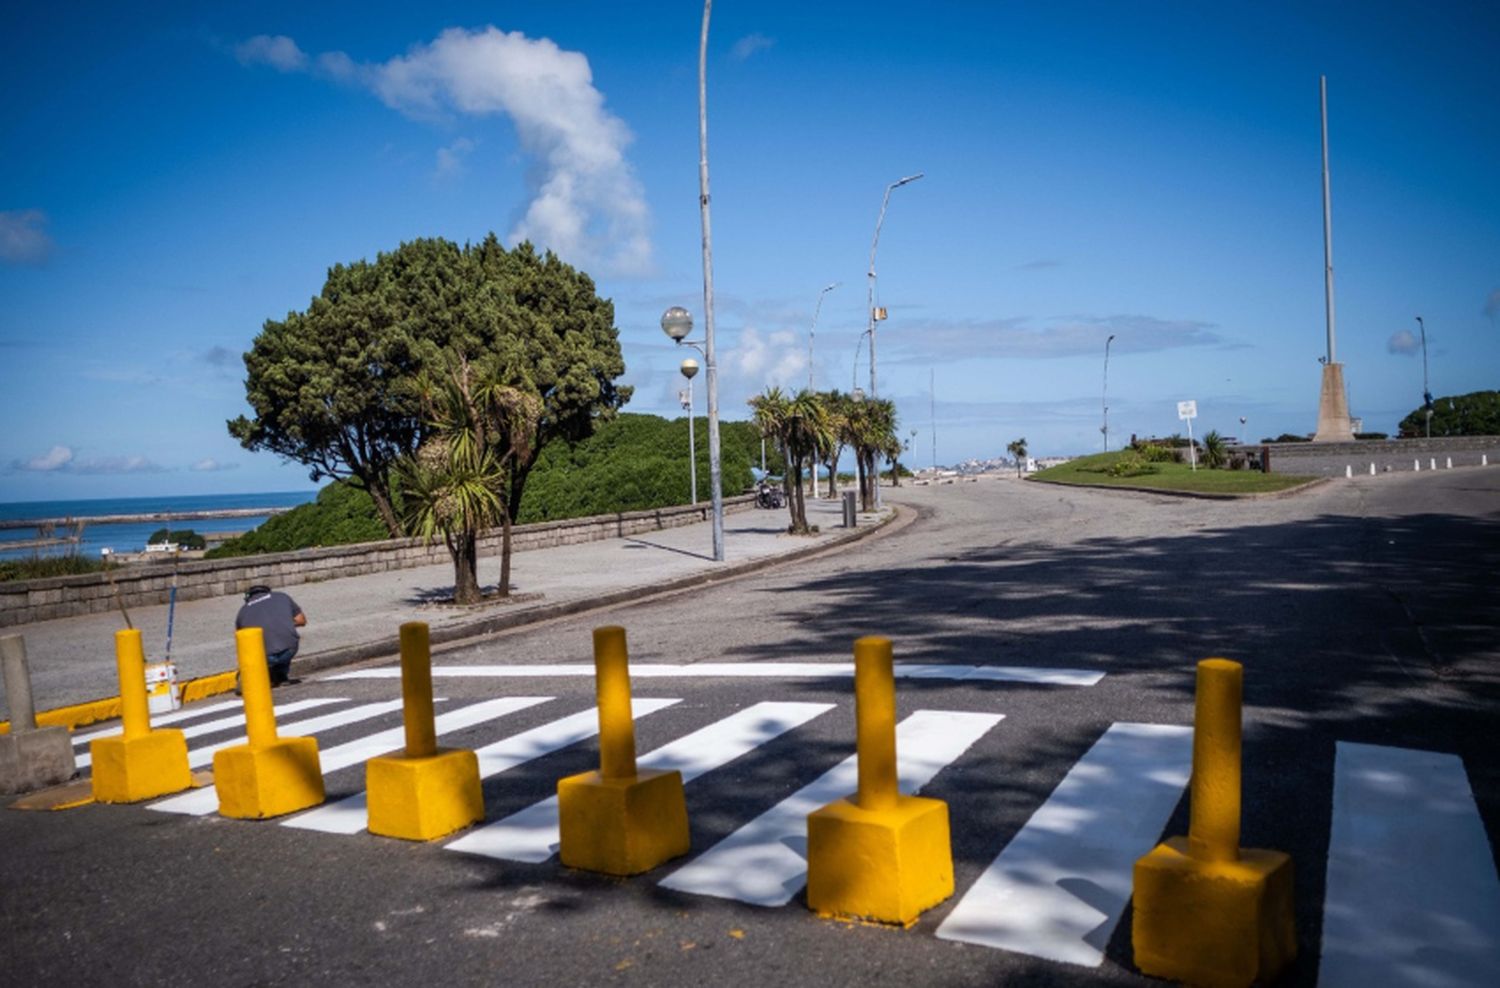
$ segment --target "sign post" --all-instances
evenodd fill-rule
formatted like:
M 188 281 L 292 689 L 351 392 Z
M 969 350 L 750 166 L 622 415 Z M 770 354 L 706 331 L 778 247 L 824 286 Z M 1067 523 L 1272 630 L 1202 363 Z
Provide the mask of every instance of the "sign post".
M 1196 400 L 1178 401 L 1178 415 L 1179 419 L 1187 422 L 1189 442 L 1190 461 L 1193 471 L 1196 472 L 1196 454 L 1192 431 L 1192 421 L 1197 415 Z

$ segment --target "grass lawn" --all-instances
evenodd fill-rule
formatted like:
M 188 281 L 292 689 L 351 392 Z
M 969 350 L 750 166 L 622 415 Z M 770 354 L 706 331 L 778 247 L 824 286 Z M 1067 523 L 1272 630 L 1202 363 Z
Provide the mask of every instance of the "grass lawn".
M 1235 495 L 1281 491 L 1316 479 L 1307 476 L 1268 474 L 1247 470 L 1210 470 L 1200 467 L 1195 473 L 1189 465 L 1168 462 L 1144 464 L 1150 472 L 1124 476 L 1112 476 L 1108 470 L 1123 456 L 1120 451 L 1082 457 L 1034 474 L 1031 479 L 1043 482 L 1089 486 L 1112 486 Z

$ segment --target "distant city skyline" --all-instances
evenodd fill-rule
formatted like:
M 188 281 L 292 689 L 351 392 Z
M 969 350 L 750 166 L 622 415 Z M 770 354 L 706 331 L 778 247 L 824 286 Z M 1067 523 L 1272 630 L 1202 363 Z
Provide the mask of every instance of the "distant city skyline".
M 1102 450 L 1103 358 L 1109 336 L 1109 443 L 1177 432 L 1176 401 L 1197 399 L 1196 435 L 1214 429 L 1248 439 L 1314 430 L 1324 338 L 1319 75 L 1327 75 L 1338 340 L 1353 416 L 1385 433 L 1423 400 L 1420 315 L 1426 324 L 1430 386 L 1436 396 L 1500 388 L 1499 6 L 1483 3 L 1253 3 L 886 4 L 822 4 L 717 2 L 710 37 L 708 93 L 722 415 L 748 419 L 745 399 L 769 386 L 867 387 L 866 278 L 871 236 L 886 185 L 918 171 L 925 177 L 893 193 L 876 260 L 880 394 L 895 399 L 912 466 L 930 466 L 934 414 L 940 464 L 997 458 L 1021 435 L 1036 458 Z M 370 257 L 417 237 L 529 239 L 589 273 L 615 306 L 635 412 L 680 417 L 678 354 L 656 324 L 670 304 L 702 316 L 697 173 L 697 48 L 701 2 L 624 5 L 588 0 L 570 5 L 446 3 L 387 9 L 339 4 L 24 5 L 0 15 L 0 294 L 0 501 L 307 489 L 306 468 L 238 447 L 223 422 L 245 412 L 241 357 L 265 320 L 307 307 L 331 265 Z M 807 334 L 821 298 L 810 368 Z

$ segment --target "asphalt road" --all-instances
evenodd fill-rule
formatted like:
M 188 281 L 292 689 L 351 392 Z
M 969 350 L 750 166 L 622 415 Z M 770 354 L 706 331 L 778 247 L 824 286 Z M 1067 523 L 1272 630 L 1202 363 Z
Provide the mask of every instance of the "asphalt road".
M 0 982 L 136 984 L 721 984 L 1148 984 L 1131 964 L 1130 914 L 1091 935 L 1104 959 L 1092 967 L 935 937 L 935 929 L 1113 724 L 1190 725 L 1194 662 L 1217 654 L 1245 663 L 1244 845 L 1288 851 L 1296 864 L 1298 959 L 1286 983 L 1315 984 L 1322 943 L 1336 742 L 1354 742 L 1459 755 L 1489 843 L 1473 869 L 1491 868 L 1500 815 L 1500 667 L 1495 634 L 1500 622 L 1500 470 L 1468 470 L 1339 480 L 1294 497 L 1225 503 L 1009 482 L 906 489 L 892 493 L 912 519 L 854 547 L 734 581 L 452 646 L 436 657 L 443 666 L 586 664 L 591 626 L 624 624 L 634 664 L 847 662 L 854 637 L 879 633 L 894 638 L 897 662 L 1104 672 L 1093 686 L 907 677 L 898 682 L 898 716 L 929 710 L 1002 716 L 922 789 L 950 804 L 957 893 L 907 931 L 815 919 L 800 894 L 774 909 L 663 887 L 675 864 L 627 881 L 569 872 L 552 861 L 526 864 L 375 838 L 122 807 L 0 813 Z M 636 680 L 635 697 L 681 700 L 638 720 L 638 750 L 647 753 L 764 700 L 830 704 L 832 708 L 688 784 L 694 854 L 714 845 L 852 753 L 853 707 L 847 678 L 710 676 Z M 444 743 L 479 748 L 592 707 L 591 681 L 539 668 L 537 677 L 438 677 L 439 712 L 500 695 L 553 699 L 444 737 Z M 597 747 L 590 741 L 559 749 L 485 780 L 487 820 L 499 820 L 548 796 L 558 777 L 592 767 Z M 278 705 L 336 696 L 356 705 L 400 697 L 397 679 L 320 679 L 276 693 Z M 400 721 L 389 714 L 318 734 L 323 751 Z M 1073 807 L 1079 825 L 1110 826 L 1122 807 L 1106 802 Z M 1187 831 L 1185 795 L 1144 840 Z M 330 799 L 359 791 L 363 775 L 353 766 L 328 776 Z

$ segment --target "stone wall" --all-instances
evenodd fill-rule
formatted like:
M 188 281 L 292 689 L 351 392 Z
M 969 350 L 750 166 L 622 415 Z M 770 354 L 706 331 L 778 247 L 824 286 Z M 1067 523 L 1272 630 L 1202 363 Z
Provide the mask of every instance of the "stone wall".
M 1271 455 L 1271 471 L 1275 473 L 1320 476 L 1344 476 L 1347 466 L 1356 474 L 1368 474 L 1372 462 L 1378 473 L 1412 471 L 1418 463 L 1421 470 L 1446 469 L 1450 458 L 1454 468 L 1478 466 L 1486 456 L 1490 465 L 1500 464 L 1500 436 L 1483 436 L 1423 439 L 1364 440 L 1349 442 L 1266 443 Z M 1249 444 L 1245 449 L 1255 451 L 1263 447 Z
M 324 580 L 450 562 L 450 557 L 441 540 L 430 545 L 414 538 L 225 559 L 182 561 L 176 569 L 179 601 L 241 593 L 256 582 L 282 587 Z M 117 607 L 116 590 L 127 608 L 167 603 L 173 578 L 170 560 L 119 568 L 110 572 L 24 581 L 0 582 L 0 628 L 104 611 Z M 707 503 L 516 526 L 511 531 L 514 552 L 607 539 L 708 521 L 712 511 Z M 754 495 L 724 498 L 725 514 L 754 508 Z M 502 538 L 497 528 L 480 539 L 481 553 L 498 553 Z

